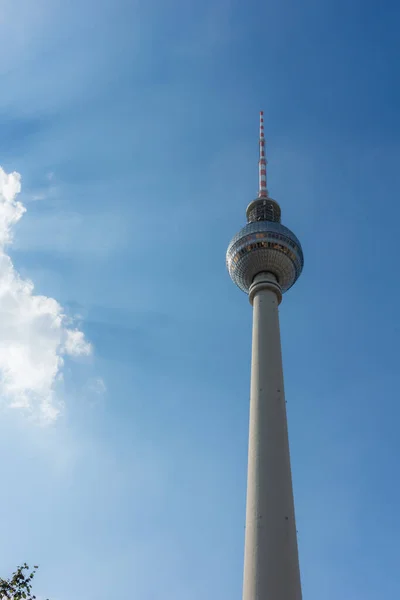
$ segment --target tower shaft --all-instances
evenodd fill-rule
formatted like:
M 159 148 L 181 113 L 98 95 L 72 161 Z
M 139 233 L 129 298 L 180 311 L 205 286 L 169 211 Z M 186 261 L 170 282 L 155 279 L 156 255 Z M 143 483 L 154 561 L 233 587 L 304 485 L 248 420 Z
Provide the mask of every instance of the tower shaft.
M 253 322 L 248 467 L 243 600 L 302 600 L 290 460 L 283 378 L 278 307 L 281 297 L 281 290 L 274 275 L 264 272 L 256 276 L 249 290 L 249 296 L 253 306 Z

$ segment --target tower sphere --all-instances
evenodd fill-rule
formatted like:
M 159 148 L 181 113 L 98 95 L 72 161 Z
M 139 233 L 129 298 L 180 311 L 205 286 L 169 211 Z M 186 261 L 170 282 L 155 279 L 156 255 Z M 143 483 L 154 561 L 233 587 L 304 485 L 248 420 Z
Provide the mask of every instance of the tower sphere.
M 262 272 L 269 272 L 275 275 L 282 292 L 287 291 L 296 281 L 300 275 L 303 267 L 303 254 L 300 242 L 294 234 L 286 227 L 280 223 L 280 206 L 268 196 L 263 198 L 258 198 L 249 204 L 247 211 L 248 223 L 233 238 L 228 247 L 226 258 L 226 264 L 231 278 L 238 287 L 247 293 L 256 275 Z

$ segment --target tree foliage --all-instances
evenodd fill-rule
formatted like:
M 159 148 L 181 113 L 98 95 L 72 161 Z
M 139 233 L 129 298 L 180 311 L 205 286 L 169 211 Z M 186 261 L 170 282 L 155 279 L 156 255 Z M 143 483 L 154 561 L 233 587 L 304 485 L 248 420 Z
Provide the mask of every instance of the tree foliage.
M 32 570 L 25 562 L 22 566 L 18 567 L 16 571 L 12 575 L 10 579 L 0 579 L 0 600 L 35 600 L 36 596 L 32 594 L 32 581 L 38 567 L 34 566 Z

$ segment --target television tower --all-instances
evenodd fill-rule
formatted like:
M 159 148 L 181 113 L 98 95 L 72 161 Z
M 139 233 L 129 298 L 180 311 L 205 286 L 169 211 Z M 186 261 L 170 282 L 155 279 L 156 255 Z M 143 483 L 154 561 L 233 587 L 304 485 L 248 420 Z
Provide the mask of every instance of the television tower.
M 282 299 L 282 294 L 296 282 L 303 268 L 303 254 L 299 240 L 288 228 L 281 224 L 281 210 L 279 204 L 269 196 L 267 188 L 263 111 L 260 116 L 259 157 L 259 196 L 248 205 L 246 213 L 248 223 L 234 237 L 228 247 L 226 259 L 228 271 L 233 282 L 248 295 L 253 308 L 252 352 L 246 519 L 244 565 L 243 600 L 302 600 L 301 587 L 290 460 L 283 378 L 278 307 Z

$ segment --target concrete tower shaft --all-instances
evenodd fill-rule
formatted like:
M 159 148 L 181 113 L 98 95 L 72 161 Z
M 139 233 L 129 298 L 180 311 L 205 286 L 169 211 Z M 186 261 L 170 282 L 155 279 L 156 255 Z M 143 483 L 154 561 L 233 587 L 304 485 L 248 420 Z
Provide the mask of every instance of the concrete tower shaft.
M 262 120 L 260 126 L 260 182 L 259 195 L 247 208 L 248 223 L 232 240 L 228 248 L 226 262 L 231 279 L 248 295 L 253 308 L 253 320 L 248 465 L 243 600 L 302 600 L 301 588 L 287 426 L 286 407 L 284 392 L 278 307 L 282 299 L 282 294 L 294 284 L 303 269 L 303 254 L 299 240 L 291 231 L 280 223 L 281 213 L 278 203 L 270 198 L 266 186 L 266 171 L 264 188 L 262 166 L 266 163 Z
M 253 305 L 252 351 L 249 432 L 244 571 L 243 590 L 243 600 L 301 600 L 301 588 L 289 448 L 282 364 L 278 306 L 282 297 L 276 278 L 270 273 L 266 272 L 257 275 L 250 289 L 249 298 Z

